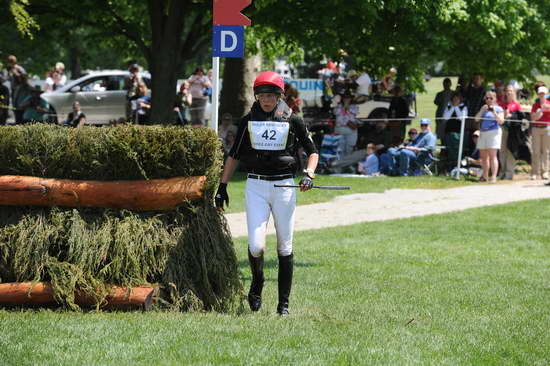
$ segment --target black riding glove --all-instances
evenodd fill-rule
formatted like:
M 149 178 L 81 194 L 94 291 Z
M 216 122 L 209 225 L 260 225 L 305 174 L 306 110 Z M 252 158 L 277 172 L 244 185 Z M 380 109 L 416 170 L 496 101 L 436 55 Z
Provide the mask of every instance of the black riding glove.
M 313 180 L 307 175 L 303 177 L 302 178 L 299 183 L 302 192 L 303 191 L 308 190 L 312 188 L 313 188 Z
M 224 209 L 224 201 L 226 206 L 230 205 L 229 204 L 229 197 L 227 191 L 227 184 L 225 183 L 220 183 L 217 192 L 215 196 L 215 204 L 218 209 Z

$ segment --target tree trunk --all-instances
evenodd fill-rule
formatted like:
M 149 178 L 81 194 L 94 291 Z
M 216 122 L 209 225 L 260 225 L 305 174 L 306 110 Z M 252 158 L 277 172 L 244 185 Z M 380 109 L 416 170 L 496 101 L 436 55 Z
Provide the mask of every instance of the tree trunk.
M 81 65 L 80 50 L 76 47 L 71 47 L 69 50 L 70 67 L 69 67 L 71 74 L 71 79 L 74 80 L 78 79 L 81 75 Z
M 177 83 L 176 75 L 177 71 L 176 66 L 178 61 L 179 53 L 174 51 L 176 45 L 169 42 L 163 42 L 164 46 L 160 47 L 159 51 L 149 64 L 152 79 L 151 104 L 152 102 L 151 114 L 149 120 L 149 124 L 159 124 L 164 125 L 171 124 L 174 119 L 174 114 L 173 109 L 175 100 Z
M 220 113 L 231 113 L 234 119 L 242 117 L 249 111 L 254 101 L 253 84 L 256 74 L 260 71 L 261 65 L 261 58 L 258 54 L 241 58 L 229 58 L 225 59 L 225 64 L 223 78 L 222 92 L 220 98 Z
M 181 55 L 182 43 L 181 37 L 184 24 L 184 1 L 159 1 L 149 0 L 148 4 L 152 35 L 150 51 L 146 53 L 152 80 L 151 103 L 152 107 L 148 124 L 160 124 L 164 125 L 171 124 L 175 118 L 173 110 L 175 99 L 177 81 L 176 77 Z

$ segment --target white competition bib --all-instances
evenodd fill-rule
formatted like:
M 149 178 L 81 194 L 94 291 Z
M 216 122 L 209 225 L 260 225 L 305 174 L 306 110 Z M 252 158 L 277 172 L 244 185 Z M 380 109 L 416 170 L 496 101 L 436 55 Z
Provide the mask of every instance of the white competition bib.
M 285 150 L 290 127 L 289 122 L 259 121 L 248 121 L 248 128 L 252 148 L 256 150 Z

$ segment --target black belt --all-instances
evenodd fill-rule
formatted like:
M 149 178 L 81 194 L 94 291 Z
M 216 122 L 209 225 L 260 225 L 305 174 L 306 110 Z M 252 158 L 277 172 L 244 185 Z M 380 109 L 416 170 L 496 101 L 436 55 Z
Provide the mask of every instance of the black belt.
M 536 128 L 547 128 L 547 125 L 537 125 L 533 124 L 532 126 Z
M 248 174 L 248 178 L 261 180 L 272 181 L 282 180 L 290 178 L 294 178 L 294 175 L 290 174 L 280 175 L 262 175 L 252 174 Z

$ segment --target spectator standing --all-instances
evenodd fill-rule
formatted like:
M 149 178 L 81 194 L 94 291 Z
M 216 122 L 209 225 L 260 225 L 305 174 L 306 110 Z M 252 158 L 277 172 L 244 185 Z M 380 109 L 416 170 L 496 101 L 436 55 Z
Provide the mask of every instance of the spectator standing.
M 516 160 L 513 154 L 508 147 L 509 133 L 513 122 L 505 121 L 505 122 L 502 128 L 502 138 L 500 154 L 499 153 L 501 172 L 500 177 L 503 179 L 507 179 L 512 180 L 514 175 Z M 501 106 L 504 110 L 504 115 L 506 120 L 516 119 L 513 117 L 518 115 L 516 112 L 521 111 L 521 106 L 517 100 L 516 90 L 511 84 L 505 87 L 505 93 L 502 105 Z
M 547 100 L 548 89 L 544 86 L 540 86 L 537 90 L 538 99 L 533 105 L 531 109 L 532 122 L 531 123 L 532 149 L 532 166 L 530 179 L 535 180 L 540 178 L 547 179 L 549 178 L 549 168 L 550 136 L 548 135 L 550 119 L 550 101 Z
M 84 113 L 82 112 L 80 104 L 77 100 L 73 104 L 73 108 L 71 112 L 69 113 L 67 118 L 65 122 L 64 123 L 65 126 L 73 127 L 74 128 L 83 126 L 86 122 L 86 117 Z
M 8 87 L 4 85 L 5 79 L 3 74 L 0 74 L 0 125 L 5 125 L 8 117 L 8 114 L 10 102 L 10 92 Z
M 409 105 L 407 99 L 404 97 L 402 88 L 397 85 L 392 89 L 393 96 L 390 103 L 388 112 L 390 120 L 388 126 L 391 132 L 392 137 L 392 141 L 397 141 L 402 142 L 405 136 L 406 125 L 410 123 L 408 119 L 409 115 Z
M 380 86 L 382 90 L 380 91 L 386 91 L 390 92 L 394 90 L 395 86 L 395 80 L 397 73 L 397 69 L 393 67 L 391 67 L 388 72 L 383 78 L 380 84 Z
M 498 80 L 494 82 L 494 90 L 496 94 L 497 98 L 497 104 L 500 106 L 504 109 L 505 99 L 506 98 L 505 91 L 505 85 L 499 80 Z
M 45 84 L 45 92 L 51 92 L 55 90 L 56 86 L 57 79 L 59 79 L 59 75 L 55 69 L 51 69 L 46 75 Z
M 192 96 L 192 104 L 190 110 L 191 125 L 194 127 L 202 127 L 205 123 L 205 112 L 208 100 L 208 96 L 206 94 L 206 89 L 211 87 L 208 77 L 204 75 L 204 70 L 198 66 L 195 70 L 192 76 L 187 80 L 190 85 L 190 92 Z
M 140 72 L 140 68 L 138 64 L 134 63 L 128 67 L 129 75 L 125 80 L 125 86 L 127 102 L 126 109 L 126 117 L 129 122 L 134 122 L 134 112 L 136 108 L 134 105 L 136 97 L 138 90 L 139 84 L 143 82 Z
M 232 146 L 232 141 L 237 133 L 237 126 L 233 122 L 233 116 L 229 113 L 224 113 L 221 118 L 221 122 L 218 128 L 218 137 L 221 139 L 223 146 L 225 152 L 228 153 Z M 232 136 L 228 140 L 228 134 Z M 229 145 L 228 141 L 231 141 Z
M 56 62 L 55 69 L 58 74 L 58 78 L 57 81 L 55 85 L 55 89 L 57 89 L 63 86 L 67 83 L 67 77 L 65 73 L 65 67 L 64 63 L 60 62 Z
M 461 128 L 462 118 L 468 116 L 468 109 L 466 105 L 462 100 L 462 95 L 457 91 L 452 93 L 451 99 L 443 113 L 442 126 L 443 124 L 443 131 L 441 136 L 438 135 L 443 143 L 447 144 L 446 136 L 451 133 L 461 133 Z
M 358 85 L 357 90 L 358 97 L 368 96 L 371 94 L 372 88 L 372 80 L 367 72 L 363 72 L 355 81 Z
M 297 89 L 293 87 L 290 83 L 285 83 L 285 101 L 286 103 L 293 112 L 294 114 L 298 115 L 302 115 L 301 107 L 302 105 L 302 101 L 299 95 L 299 93 Z
M 334 79 L 333 76 L 336 72 L 335 73 L 336 66 L 332 61 L 328 61 L 326 65 L 318 71 L 319 76 L 323 81 L 323 94 L 321 98 L 322 108 L 323 112 L 329 112 L 333 97 L 334 97 L 333 88 L 333 83 Z
M 14 93 L 18 86 L 24 83 L 23 77 L 26 73 L 25 69 L 17 63 L 17 59 L 15 55 L 10 55 L 7 59 L 7 68 L 6 66 L 8 80 L 10 83 L 11 93 L 13 97 Z
M 30 94 L 22 100 L 22 104 L 19 106 L 24 110 L 23 117 L 23 123 L 38 122 L 46 122 L 49 110 L 49 105 L 45 100 L 40 97 L 42 91 L 40 87 L 36 86 L 35 88 L 31 88 Z M 20 85 L 19 88 L 20 88 L 24 85 Z
M 433 103 L 437 106 L 436 113 L 436 136 L 444 143 L 445 123 L 443 118 L 444 112 L 450 101 L 454 91 L 451 90 L 452 82 L 448 77 L 443 80 L 443 90 L 437 93 Z
M 497 153 L 501 146 L 502 136 L 502 130 L 501 126 L 504 122 L 504 110 L 496 102 L 496 92 L 488 91 L 485 95 L 485 104 L 480 108 L 475 117 L 476 122 L 480 122 L 480 137 L 477 146 L 479 149 L 483 172 L 483 175 L 480 181 L 488 181 L 495 184 L 499 165 Z M 489 180 L 489 173 L 491 176 Z
M 28 77 L 27 74 L 22 74 L 20 83 L 14 91 L 12 96 L 14 111 L 16 125 L 17 124 L 23 123 L 24 119 L 23 117 L 25 110 L 24 104 L 30 97 L 33 91 L 33 88 L 28 81 Z
M 467 95 L 467 91 L 470 83 L 469 84 L 469 80 L 463 75 L 460 75 L 458 78 L 457 85 L 455 91 L 460 93 L 462 96 L 463 100 L 465 99 Z
M 357 119 L 358 108 L 356 104 L 352 104 L 353 99 L 353 95 L 348 91 L 341 96 L 341 101 L 334 109 L 334 113 L 336 121 L 336 125 L 335 132 L 343 137 L 341 141 L 340 149 L 344 157 L 352 152 L 357 142 L 358 133 L 357 130 L 359 125 Z
M 189 110 L 192 104 L 192 97 L 189 89 L 190 86 L 188 81 L 183 81 L 180 85 L 178 93 L 176 95 L 176 99 L 174 108 L 176 124 L 184 126 L 188 124 L 189 122 L 188 116 Z
M 484 99 L 486 91 L 486 88 L 483 83 L 485 78 L 479 73 L 473 74 L 472 80 L 467 89 L 466 94 L 465 101 L 468 108 L 468 112 L 471 116 L 475 116 L 478 112 L 484 103 Z M 476 120 L 468 119 L 466 123 L 466 130 L 468 135 L 471 135 L 474 131 L 478 129 L 476 125 Z
M 148 93 L 148 89 L 145 83 L 142 82 L 138 84 L 138 89 L 137 94 L 135 97 L 135 102 L 136 110 L 135 108 L 136 123 L 139 125 L 144 125 L 149 123 L 149 117 L 151 105 L 151 99 Z

